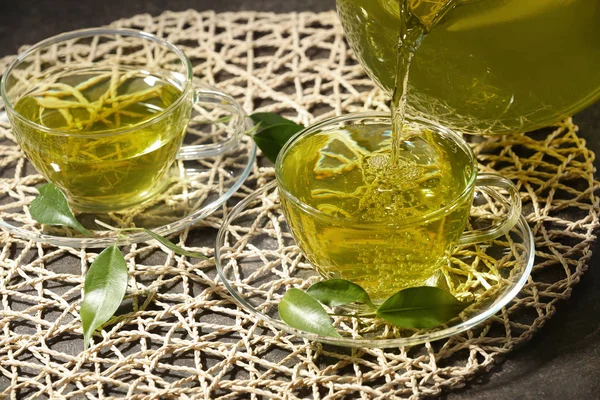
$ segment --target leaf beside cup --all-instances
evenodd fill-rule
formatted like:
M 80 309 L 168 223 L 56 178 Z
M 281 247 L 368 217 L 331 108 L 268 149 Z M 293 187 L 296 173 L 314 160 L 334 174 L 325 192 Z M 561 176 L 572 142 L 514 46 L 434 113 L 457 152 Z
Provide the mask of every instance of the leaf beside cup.
M 110 319 L 118 308 L 126 292 L 128 277 L 128 269 L 123 255 L 116 245 L 116 244 L 103 250 L 96 258 L 87 272 L 84 285 L 84 295 L 82 303 L 80 307 L 80 314 L 84 335 L 84 348 L 87 349 L 91 337 L 95 330 L 97 329 Z
M 375 307 L 366 291 L 360 286 L 347 280 L 341 279 L 331 279 L 318 282 L 312 285 L 307 289 L 306 293 L 320 302 L 330 307 L 335 307 L 352 303 L 362 303 L 374 308 Z
M 249 115 L 255 124 L 260 124 L 264 128 L 276 125 L 286 125 L 295 126 L 302 130 L 303 126 L 292 121 L 276 113 L 266 112 L 260 112 Z
M 255 142 L 269 160 L 275 163 L 278 154 L 287 141 L 305 127 L 285 118 L 273 113 L 255 113 L 249 116 L 257 126 L 257 130 L 252 136 Z
M 41 224 L 64 226 L 70 227 L 75 229 L 87 236 L 92 236 L 91 232 L 81 225 L 70 210 L 66 197 L 63 192 L 54 185 L 49 183 L 44 185 L 39 188 L 39 196 L 32 201 L 29 209 L 31 217 Z
M 279 316 L 285 323 L 294 328 L 320 335 L 334 337 L 340 337 L 339 333 L 334 328 L 329 315 L 320 303 L 302 290 L 295 288 L 288 290 L 280 301 L 278 308 Z
M 469 303 L 461 302 L 455 298 L 452 294 L 440 288 L 427 286 L 408 288 L 400 291 L 388 298 L 377 310 L 378 316 L 396 326 L 407 328 L 424 329 L 436 327 L 444 323 L 458 315 Z

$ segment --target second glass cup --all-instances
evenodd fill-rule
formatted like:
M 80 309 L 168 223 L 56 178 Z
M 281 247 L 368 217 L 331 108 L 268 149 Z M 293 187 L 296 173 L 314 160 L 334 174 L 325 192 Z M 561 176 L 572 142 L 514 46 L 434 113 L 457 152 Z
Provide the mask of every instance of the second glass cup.
M 370 113 L 348 115 L 327 120 L 301 131 L 286 143 L 276 161 L 276 175 L 285 216 L 296 241 L 312 265 L 326 278 L 340 278 L 352 281 L 362 286 L 375 302 L 381 302 L 398 290 L 422 284 L 447 262 L 453 248 L 458 244 L 469 244 L 493 239 L 507 233 L 519 218 L 521 207 L 519 192 L 509 180 L 494 174 L 478 174 L 475 155 L 467 143 L 455 132 L 425 120 L 408 118 L 407 130 L 419 133 L 405 136 L 393 161 L 391 154 L 392 137 L 390 115 Z M 493 225 L 480 230 L 465 231 L 471 210 L 476 186 L 504 206 L 504 212 Z
M 72 206 L 82 211 L 106 212 L 120 210 L 145 201 L 163 189 L 164 177 L 175 158 L 187 160 L 218 156 L 232 149 L 249 126 L 243 110 L 229 95 L 207 87 L 200 87 L 192 82 L 193 72 L 191 62 L 182 51 L 169 42 L 148 33 L 126 29 L 88 29 L 58 35 L 34 45 L 14 60 L 1 79 L 0 90 L 16 140 L 35 167 L 45 178 L 63 190 Z M 207 134 L 206 140 L 182 148 L 182 143 L 194 104 L 201 109 L 207 120 L 222 119 L 228 126 L 227 132 Z

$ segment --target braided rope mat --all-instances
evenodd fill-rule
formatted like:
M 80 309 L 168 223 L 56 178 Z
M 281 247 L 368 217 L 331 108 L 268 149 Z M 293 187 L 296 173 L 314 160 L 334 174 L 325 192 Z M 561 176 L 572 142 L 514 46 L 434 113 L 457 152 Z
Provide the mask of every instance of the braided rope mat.
M 422 346 L 387 350 L 338 348 L 307 342 L 276 330 L 237 307 L 216 277 L 214 265 L 163 252 L 157 245 L 140 244 L 124 249 L 131 274 L 127 297 L 116 316 L 94 337 L 91 348 L 83 353 L 82 330 L 78 314 L 84 273 L 98 252 L 63 248 L 19 240 L 4 232 L 0 236 L 0 398 L 106 398 L 126 396 L 133 398 L 380 398 L 397 397 L 416 398 L 439 393 L 442 389 L 462 386 L 469 377 L 490 367 L 495 360 L 532 336 L 555 311 L 558 300 L 567 298 L 587 267 L 598 224 L 598 183 L 593 180 L 593 156 L 570 119 L 544 132 L 512 137 L 476 138 L 474 145 L 483 170 L 494 170 L 516 182 L 522 194 L 525 213 L 534 233 L 537 251 L 535 269 L 525 288 L 507 308 L 476 330 Z M 197 77 L 234 95 L 247 111 L 277 111 L 304 123 L 332 115 L 367 109 L 387 110 L 383 96 L 376 90 L 349 51 L 335 13 L 314 14 L 224 13 L 186 11 L 179 13 L 167 12 L 155 18 L 145 15 L 115 22 L 114 26 L 142 29 L 163 36 L 180 46 L 191 58 Z M 13 141 L 8 124 L 0 122 L 0 183 L 24 198 L 31 198 L 31 186 L 40 179 L 27 174 L 27 164 Z M 218 213 L 179 235 L 180 243 L 210 255 L 222 214 Z M 228 206 L 273 178 L 273 167 L 260 158 L 249 179 Z M 0 74 L 12 58 L 0 59 Z

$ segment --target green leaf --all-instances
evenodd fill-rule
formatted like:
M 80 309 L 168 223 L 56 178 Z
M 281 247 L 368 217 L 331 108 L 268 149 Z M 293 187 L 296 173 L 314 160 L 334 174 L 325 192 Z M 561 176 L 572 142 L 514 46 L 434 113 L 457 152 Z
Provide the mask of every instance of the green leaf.
M 142 228 L 144 232 L 145 232 L 153 238 L 161 243 L 166 247 L 177 254 L 185 256 L 198 258 L 209 259 L 203 254 L 198 252 L 190 251 L 186 250 L 175 244 L 166 238 L 146 228 Z
M 268 159 L 274 163 L 279 152 L 286 142 L 298 132 L 303 129 L 303 126 L 273 113 L 256 113 L 249 116 L 258 126 L 256 133 L 252 136 L 257 145 L 262 151 Z
M 80 314 L 84 335 L 84 348 L 87 349 L 91 337 L 94 331 L 110 319 L 118 308 L 125 294 L 127 286 L 128 274 L 127 265 L 122 253 L 115 244 L 105 249 L 99 254 L 91 265 L 86 275 L 84 286 L 84 297 L 80 309 Z
M 275 164 L 278 154 L 288 140 L 296 134 L 301 128 L 299 129 L 294 126 L 288 125 L 274 125 L 264 129 L 260 129 L 252 136 L 257 145 L 262 151 L 265 156 Z
M 52 184 L 46 184 L 39 188 L 40 195 L 33 200 L 30 206 L 30 213 L 33 219 L 41 224 L 67 226 L 75 229 L 87 236 L 92 236 L 91 232 L 81 225 L 76 219 L 69 208 L 67 200 L 62 191 Z
M 305 331 L 325 336 L 340 337 L 333 325 L 329 316 L 323 307 L 319 302 L 303 291 L 298 289 L 292 288 L 287 291 L 278 306 L 278 311 L 281 318 L 285 323 L 294 328 Z
M 315 283 L 305 292 L 320 302 L 329 306 L 334 307 L 355 302 L 363 303 L 375 308 L 367 292 L 360 286 L 349 281 L 341 279 L 331 279 Z
M 304 128 L 302 126 L 290 120 L 283 117 L 276 113 L 265 112 L 263 113 L 255 113 L 249 116 L 255 124 L 261 124 L 261 126 L 266 127 L 277 125 L 294 125 L 300 128 Z
M 446 291 L 436 287 L 422 286 L 402 290 L 393 295 L 384 302 L 377 310 L 377 315 L 387 321 L 394 325 L 405 328 L 415 328 L 419 329 L 430 328 L 437 326 L 451 319 L 460 313 L 469 304 L 458 301 L 453 295 Z

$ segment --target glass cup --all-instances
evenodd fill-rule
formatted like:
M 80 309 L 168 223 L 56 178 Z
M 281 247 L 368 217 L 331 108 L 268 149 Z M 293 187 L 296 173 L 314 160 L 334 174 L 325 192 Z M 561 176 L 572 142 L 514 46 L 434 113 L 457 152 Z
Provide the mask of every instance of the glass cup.
M 242 109 L 229 95 L 192 81 L 193 77 L 192 65 L 186 55 L 174 45 L 149 33 L 126 29 L 106 29 L 102 28 L 69 32 L 45 40 L 31 47 L 15 59 L 5 72 L 0 83 L 1 94 L 16 140 L 35 167 L 44 177 L 64 191 L 71 205 L 78 210 L 89 212 L 104 212 L 120 210 L 145 201 L 164 188 L 165 175 L 175 159 L 189 160 L 217 156 L 233 149 L 248 126 L 248 121 Z M 209 117 L 226 114 L 227 131 L 210 134 L 188 147 L 182 145 L 193 107 Z
M 279 154 L 276 164 L 276 176 L 284 213 L 292 234 L 309 261 L 325 279 L 340 278 L 352 281 L 362 286 L 376 302 L 381 302 L 398 290 L 423 284 L 447 263 L 455 245 L 488 241 L 507 233 L 520 217 L 521 205 L 519 193 L 510 181 L 496 174 L 477 174 L 477 161 L 471 148 L 458 134 L 435 123 L 418 118 L 408 118 L 407 131 L 419 132 L 404 143 L 397 164 L 390 164 L 391 118 L 386 114 L 364 113 L 332 118 L 305 129 L 289 140 Z M 488 226 L 475 230 L 465 230 L 471 213 L 475 188 L 501 205 L 499 215 Z

